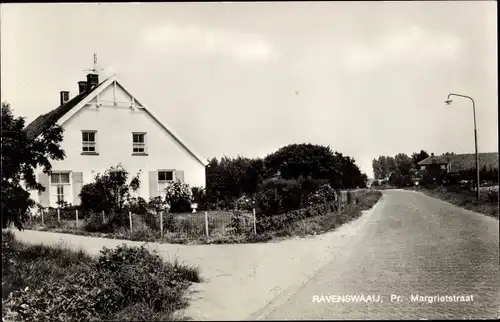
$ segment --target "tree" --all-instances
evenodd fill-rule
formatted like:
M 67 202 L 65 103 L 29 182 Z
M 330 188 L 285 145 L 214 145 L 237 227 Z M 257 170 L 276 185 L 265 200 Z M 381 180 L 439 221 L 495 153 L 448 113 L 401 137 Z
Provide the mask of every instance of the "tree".
M 330 182 L 332 186 L 339 186 L 341 173 L 340 170 L 341 166 L 340 162 L 341 158 L 335 155 L 330 148 L 318 145 L 308 144 L 291 144 L 280 149 L 274 153 L 267 156 L 264 160 L 265 167 L 267 171 L 267 176 L 274 176 L 278 172 L 283 179 L 295 179 L 301 177 L 309 177 L 313 179 L 326 179 Z
M 372 165 L 374 173 L 375 179 L 380 179 L 382 180 L 388 178 L 392 172 L 396 171 L 396 163 L 394 159 L 394 158 L 387 156 L 379 156 L 378 159 L 374 159 L 372 162 Z
M 40 167 L 46 175 L 51 172 L 51 160 L 64 160 L 65 154 L 60 145 L 63 138 L 63 129 L 57 125 L 52 125 L 45 129 L 42 135 L 31 139 L 25 130 L 25 118 L 14 116 L 9 103 L 2 101 L 1 108 L 1 186 L 2 196 L 1 200 L 2 228 L 7 228 L 12 222 L 19 230 L 27 219 L 29 209 L 36 204 L 30 197 L 29 190 L 36 190 L 41 193 L 46 189 L 35 179 L 35 170 Z
M 106 170 L 104 174 L 96 174 L 94 182 L 84 185 L 81 190 L 80 195 L 82 209 L 94 212 L 99 212 L 103 211 L 110 212 L 121 213 L 125 203 L 130 200 L 132 191 L 137 191 L 140 186 L 140 172 L 127 183 L 129 174 L 119 163 L 117 166 L 113 166 Z
M 426 151 L 422 150 L 421 151 L 417 153 L 413 153 L 411 157 L 414 165 L 416 169 L 418 166 L 418 162 L 419 162 L 429 157 L 429 155 Z

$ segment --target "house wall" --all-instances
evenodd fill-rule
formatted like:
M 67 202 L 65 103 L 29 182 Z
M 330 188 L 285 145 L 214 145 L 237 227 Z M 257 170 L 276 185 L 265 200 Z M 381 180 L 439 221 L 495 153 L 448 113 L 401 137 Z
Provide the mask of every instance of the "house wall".
M 71 183 L 74 190 L 68 198 L 67 203 L 78 204 L 77 196 L 80 188 L 75 186 L 75 181 L 82 181 L 78 186 L 92 182 L 97 173 L 102 173 L 111 167 L 120 163 L 129 172 L 129 176 L 134 176 L 139 170 L 143 171 L 140 176 L 141 184 L 138 195 L 146 199 L 158 194 L 152 191 L 156 183 L 151 181 L 156 180 L 151 172 L 159 169 L 166 170 L 174 169 L 190 186 L 205 186 L 205 167 L 176 141 L 171 135 L 144 110 L 139 108 L 133 109 L 129 106 L 115 106 L 111 103 L 105 103 L 105 99 L 113 100 L 113 95 L 120 101 L 124 101 L 126 94 L 118 88 L 115 94 L 110 87 L 100 95 L 99 100 L 104 103 L 98 108 L 96 104 L 89 104 L 63 124 L 64 134 L 62 146 L 67 156 L 63 161 L 52 161 L 52 171 L 71 171 L 74 175 L 70 175 Z M 82 155 L 82 130 L 97 130 L 97 155 Z M 146 155 L 132 155 L 132 132 L 146 132 Z M 32 198 L 39 201 L 44 200 L 33 193 Z M 48 184 L 47 178 L 41 178 L 42 184 Z

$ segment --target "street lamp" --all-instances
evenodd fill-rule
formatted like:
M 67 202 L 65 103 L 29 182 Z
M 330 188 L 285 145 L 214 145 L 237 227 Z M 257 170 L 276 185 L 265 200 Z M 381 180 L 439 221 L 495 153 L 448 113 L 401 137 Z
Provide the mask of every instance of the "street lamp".
M 445 102 L 448 106 L 452 103 L 451 96 L 455 96 L 459 97 L 466 98 L 472 101 L 473 114 L 474 126 L 475 151 L 475 155 L 476 171 L 477 179 L 476 196 L 479 201 L 480 181 L 479 162 L 478 155 L 477 134 L 476 124 L 475 107 L 475 102 L 472 97 L 464 95 L 452 93 L 449 93 L 447 99 Z

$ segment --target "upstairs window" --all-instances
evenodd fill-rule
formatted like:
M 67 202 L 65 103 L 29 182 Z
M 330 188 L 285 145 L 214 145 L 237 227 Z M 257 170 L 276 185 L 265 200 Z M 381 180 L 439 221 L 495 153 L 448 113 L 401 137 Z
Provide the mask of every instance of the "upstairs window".
M 146 153 L 146 133 L 134 133 L 132 134 L 133 138 L 133 153 L 136 154 L 141 154 Z
M 95 131 L 82 131 L 82 152 L 87 153 L 95 153 L 96 151 L 96 137 L 97 132 Z
M 424 166 L 423 164 L 420 168 L 421 170 L 425 170 L 426 168 L 425 164 Z

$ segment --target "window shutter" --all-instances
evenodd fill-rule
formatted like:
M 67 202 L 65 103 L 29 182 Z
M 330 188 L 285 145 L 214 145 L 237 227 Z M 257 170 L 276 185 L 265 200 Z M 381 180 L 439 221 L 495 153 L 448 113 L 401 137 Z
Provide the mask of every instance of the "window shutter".
M 72 175 L 73 195 L 73 205 L 80 205 L 81 202 L 79 194 L 80 194 L 83 184 L 83 173 L 81 172 L 73 172 Z
M 39 183 L 41 184 L 45 187 L 45 191 L 41 192 L 39 195 L 39 202 L 42 206 L 47 207 L 49 207 L 50 203 L 50 179 L 49 175 L 46 174 L 42 172 L 43 173 L 39 173 L 38 178 Z
M 150 198 L 153 198 L 158 196 L 158 172 L 156 171 L 149 171 L 149 194 Z
M 177 170 L 175 171 L 176 179 L 177 180 L 178 180 L 182 182 L 184 182 L 184 171 L 182 170 Z

